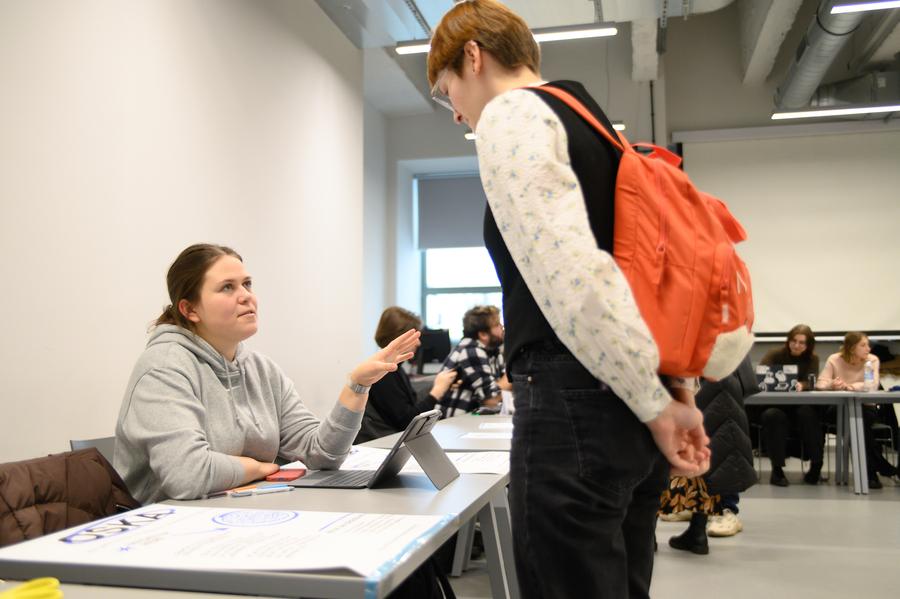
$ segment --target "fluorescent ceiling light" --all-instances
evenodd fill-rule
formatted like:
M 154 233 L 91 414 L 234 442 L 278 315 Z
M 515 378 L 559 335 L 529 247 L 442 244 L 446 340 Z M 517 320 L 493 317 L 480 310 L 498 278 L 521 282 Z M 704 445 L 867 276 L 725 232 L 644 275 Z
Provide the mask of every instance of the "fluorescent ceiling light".
M 617 35 L 617 28 L 609 24 L 602 23 L 598 24 L 579 25 L 562 27 L 537 29 L 532 31 L 534 38 L 539 43 L 544 42 L 614 36 Z M 395 47 L 395 52 L 401 55 L 419 53 L 427 53 L 430 49 L 430 43 L 421 41 L 399 42 Z
M 470 132 L 466 132 L 464 136 L 466 140 L 473 141 L 476 139 L 476 135 L 474 132 L 468 131 Z
M 888 9 L 896 8 L 900 7 L 900 0 L 885 0 L 871 2 L 839 4 L 832 7 L 831 14 L 841 14 Z
M 801 118 L 810 118 L 840 116 L 866 114 L 873 114 L 891 112 L 900 112 L 900 104 L 894 104 L 890 105 L 862 106 L 827 109 L 818 109 L 774 112 L 771 117 L 772 120 L 779 120 Z
M 427 53 L 430 49 L 430 43 L 414 42 L 411 43 L 405 42 L 397 45 L 395 48 L 395 53 L 402 55 L 420 53 Z
M 613 121 L 613 126 L 614 130 L 618 131 L 622 131 L 626 130 L 626 126 L 625 126 L 624 122 L 618 121 Z
M 533 32 L 534 37 L 539 43 L 543 42 L 602 37 L 615 36 L 618 30 L 614 27 L 605 25 L 601 27 L 580 26 L 573 28 L 561 28 L 557 30 L 537 30 Z

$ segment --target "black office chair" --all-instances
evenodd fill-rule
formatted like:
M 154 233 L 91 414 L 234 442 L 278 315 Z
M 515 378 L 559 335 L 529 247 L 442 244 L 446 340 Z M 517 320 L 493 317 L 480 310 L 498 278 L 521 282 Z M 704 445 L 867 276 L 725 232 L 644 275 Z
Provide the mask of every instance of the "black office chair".
M 416 365 L 416 372 L 422 375 L 426 363 L 437 362 L 442 363 L 450 353 L 451 349 L 449 330 L 445 329 L 434 329 L 422 328 L 420 339 L 421 343 L 414 358 Z
M 762 459 L 768 455 L 763 448 L 762 425 L 758 423 L 750 423 L 750 428 L 756 430 L 757 447 L 752 451 L 756 461 L 757 476 L 762 480 Z M 828 437 L 829 431 L 826 425 L 825 430 L 824 464 L 821 476 L 821 480 L 827 482 L 830 478 L 831 465 Z M 799 456 L 801 468 L 801 473 L 806 474 L 806 462 L 810 459 L 805 456 L 805 448 L 801 439 L 792 436 L 788 436 L 787 440 L 788 448 L 793 443 L 799 444 L 800 452 Z
M 897 451 L 894 438 L 893 430 L 891 426 L 884 423 L 874 423 L 871 428 L 872 437 L 875 442 L 882 446 L 888 460 L 890 462 L 891 453 L 894 453 L 894 467 L 900 467 L 900 455 Z

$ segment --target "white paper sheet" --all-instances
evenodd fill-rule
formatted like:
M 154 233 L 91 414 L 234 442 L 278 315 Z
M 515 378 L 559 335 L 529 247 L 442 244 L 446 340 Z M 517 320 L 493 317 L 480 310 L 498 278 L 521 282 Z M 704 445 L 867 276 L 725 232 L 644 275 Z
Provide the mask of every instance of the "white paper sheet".
M 402 556 L 449 521 L 452 516 L 422 516 L 191 507 L 155 504 L 126 513 L 0 549 L 0 559 L 9 560 L 140 567 L 187 570 L 235 570 L 299 571 L 332 568 L 348 568 L 364 576 L 377 576 L 380 569 Z
M 479 429 L 482 430 L 513 431 L 513 422 L 485 422 L 479 424 Z
M 460 473 L 469 474 L 504 474 L 509 472 L 509 452 L 503 451 L 495 452 L 451 452 L 445 453 Z M 413 458 L 402 468 L 401 472 L 408 473 L 424 473 L 421 467 Z
M 512 440 L 512 432 L 468 432 L 460 437 L 464 439 L 501 439 Z
M 353 446 L 347 458 L 342 464 L 340 470 L 377 470 L 380 465 L 389 451 L 388 449 L 368 447 L 364 446 Z M 281 466 L 281 469 L 302 468 L 307 468 L 301 461 L 297 461 Z
M 354 446 L 346 459 L 339 468 L 342 470 L 377 470 L 390 450 L 383 448 L 378 448 L 363 446 Z

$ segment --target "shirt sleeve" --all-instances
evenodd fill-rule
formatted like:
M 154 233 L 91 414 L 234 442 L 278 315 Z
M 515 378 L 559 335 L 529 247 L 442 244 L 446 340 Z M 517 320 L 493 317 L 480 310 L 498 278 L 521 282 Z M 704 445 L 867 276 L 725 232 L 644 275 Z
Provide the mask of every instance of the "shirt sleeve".
M 281 372 L 283 393 L 279 407 L 280 435 L 279 455 L 289 460 L 300 460 L 311 469 L 337 469 L 348 454 L 361 425 L 363 413 L 351 411 L 337 401 L 329 416 L 321 421 L 302 403 L 292 381 Z
M 429 394 L 419 400 L 415 395 L 411 385 L 404 384 L 403 375 L 399 369 L 386 375 L 372 386 L 369 395 L 368 401 L 382 418 L 395 429 L 401 431 L 405 429 L 416 415 L 434 407 L 435 399 Z
M 481 179 L 493 216 L 513 259 L 541 311 L 561 341 L 590 372 L 609 386 L 644 423 L 656 417 L 671 400 L 657 374 L 659 359 L 656 344 L 639 313 L 629 285 L 610 254 L 598 247 L 589 223 L 583 192 L 569 160 L 567 133 L 553 110 L 531 90 L 514 90 L 496 97 L 484 108 L 476 130 Z
M 826 361 L 825 367 L 819 375 L 816 384 L 816 388 L 820 390 L 827 390 L 831 388 L 831 385 L 835 376 L 835 372 L 832 357 L 829 357 Z
M 465 353 L 466 359 L 458 365 L 465 385 L 472 389 L 473 399 L 479 404 L 501 394 L 498 381 L 491 366 L 489 357 L 486 351 L 480 347 L 468 347 Z

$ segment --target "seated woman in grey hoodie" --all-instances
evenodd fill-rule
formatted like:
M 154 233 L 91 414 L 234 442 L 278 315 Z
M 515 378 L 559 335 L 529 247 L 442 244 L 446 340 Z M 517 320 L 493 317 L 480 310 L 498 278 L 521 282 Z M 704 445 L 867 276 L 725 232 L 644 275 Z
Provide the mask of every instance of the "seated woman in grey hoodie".
M 166 275 L 170 304 L 159 318 L 128 382 L 117 423 L 115 465 L 134 497 L 145 503 L 168 499 L 192 499 L 260 479 L 278 470 L 275 460 L 301 460 L 313 469 L 337 468 L 344 461 L 360 426 L 370 386 L 413 355 L 420 333 L 410 330 L 352 370 L 329 416 L 321 422 L 303 405 L 291 380 L 269 358 L 246 348 L 242 342 L 257 332 L 257 300 L 240 256 L 231 248 L 200 243 L 186 248 L 175 260 Z

